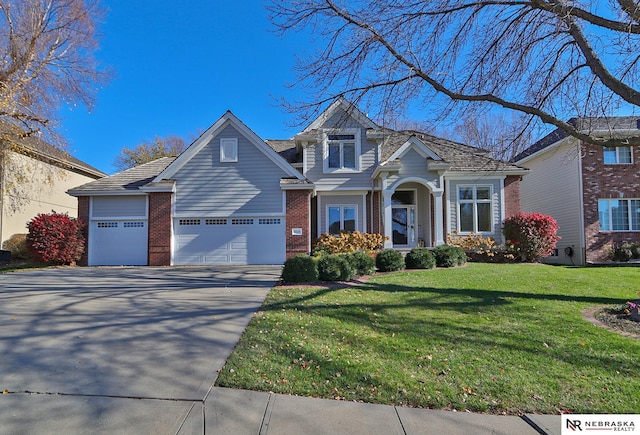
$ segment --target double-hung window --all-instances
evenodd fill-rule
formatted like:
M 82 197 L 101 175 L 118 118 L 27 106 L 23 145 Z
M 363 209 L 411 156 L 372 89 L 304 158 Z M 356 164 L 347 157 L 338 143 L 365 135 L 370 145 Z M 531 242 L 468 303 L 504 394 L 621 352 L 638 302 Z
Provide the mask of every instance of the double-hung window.
M 330 206 L 327 207 L 327 232 L 332 235 L 338 235 L 342 231 L 351 232 L 356 231 L 357 211 L 357 206 L 353 205 Z
M 620 146 L 618 147 L 603 147 L 604 159 L 605 164 L 632 164 L 632 154 L 630 146 Z
M 598 202 L 598 209 L 600 225 L 600 231 L 640 231 L 640 199 L 600 199 Z
M 358 143 L 359 139 L 359 135 L 355 132 L 350 131 L 342 132 L 328 133 L 325 137 L 325 151 L 324 168 L 325 172 L 331 172 L 344 170 L 349 171 L 359 171 L 359 160 L 360 148 Z
M 462 233 L 485 233 L 493 232 L 492 211 L 492 198 L 490 186 L 458 186 L 458 231 Z

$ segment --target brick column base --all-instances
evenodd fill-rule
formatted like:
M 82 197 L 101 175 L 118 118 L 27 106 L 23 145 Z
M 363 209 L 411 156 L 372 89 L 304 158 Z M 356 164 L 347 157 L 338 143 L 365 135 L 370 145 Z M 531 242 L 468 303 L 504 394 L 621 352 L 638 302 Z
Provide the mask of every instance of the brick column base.
M 286 192 L 286 259 L 290 258 L 298 254 L 306 254 L 310 253 L 311 247 L 310 222 L 310 196 L 311 192 L 307 190 L 290 190 Z M 301 230 L 302 235 L 294 235 L 294 230 Z
M 149 224 L 148 247 L 148 266 L 167 266 L 171 265 L 171 238 L 172 218 L 171 214 L 172 192 L 153 192 L 149 194 Z
M 82 221 L 86 225 L 84 233 L 85 238 L 84 247 L 84 251 L 80 259 L 77 263 L 80 266 L 88 266 L 88 255 L 89 225 L 89 207 L 90 197 L 86 196 L 82 197 L 77 197 L 78 205 L 78 220 Z

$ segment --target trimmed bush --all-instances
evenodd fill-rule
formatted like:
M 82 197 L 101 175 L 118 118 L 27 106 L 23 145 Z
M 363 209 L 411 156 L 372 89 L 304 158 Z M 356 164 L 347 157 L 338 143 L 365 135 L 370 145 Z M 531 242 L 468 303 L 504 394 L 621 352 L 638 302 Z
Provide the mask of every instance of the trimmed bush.
M 363 233 L 357 231 L 347 232 L 342 231 L 338 236 L 331 235 L 327 233 L 323 234 L 317 239 L 315 244 L 314 253 L 320 248 L 325 252 L 333 254 L 347 254 L 361 250 L 367 252 L 374 252 L 380 249 L 384 243 L 385 237 L 379 234 Z
M 56 213 L 55 211 L 49 214 L 39 214 L 30 221 L 27 225 L 29 232 L 26 238 L 26 242 L 28 250 L 35 260 L 47 263 L 66 264 L 75 264 L 80 258 L 84 251 L 84 223 L 66 214 Z
M 307 255 L 303 254 L 299 254 L 291 258 L 290 258 L 285 261 L 281 277 L 284 282 L 289 283 L 295 283 L 310 282 L 318 280 L 318 268 L 315 260 Z
M 353 274 L 353 271 L 348 261 L 342 255 L 329 254 L 331 255 L 322 255 L 317 262 L 319 279 L 323 281 L 346 281 L 350 280 Z
M 375 260 L 366 253 L 362 251 L 357 251 L 350 254 L 343 254 L 346 259 L 349 263 L 355 275 L 359 276 L 372 274 L 375 270 Z
M 503 227 L 503 232 L 507 241 L 507 245 L 511 245 L 515 253 L 522 256 L 527 262 L 534 262 L 538 261 L 542 258 L 553 254 L 557 241 L 561 238 L 556 234 L 559 228 L 555 219 L 550 216 L 538 213 L 528 214 L 524 213 L 520 213 L 505 219 Z
M 406 267 L 410 269 L 430 269 L 434 268 L 436 263 L 435 258 L 428 248 L 421 247 L 414 248 L 406 255 L 405 260 Z
M 2 248 L 6 250 L 11 251 L 11 256 L 12 260 L 29 260 L 30 256 L 27 247 L 26 240 L 27 234 L 12 234 L 3 244 Z
M 398 251 L 391 249 L 387 249 L 382 251 L 377 254 L 375 263 L 377 269 L 381 272 L 388 272 L 402 270 L 405 266 L 403 257 Z
M 433 249 L 433 254 L 435 258 L 436 264 L 439 267 L 445 267 L 445 268 L 458 266 L 466 264 L 466 254 L 463 249 L 457 246 L 453 246 L 444 244 L 446 245 L 440 245 Z

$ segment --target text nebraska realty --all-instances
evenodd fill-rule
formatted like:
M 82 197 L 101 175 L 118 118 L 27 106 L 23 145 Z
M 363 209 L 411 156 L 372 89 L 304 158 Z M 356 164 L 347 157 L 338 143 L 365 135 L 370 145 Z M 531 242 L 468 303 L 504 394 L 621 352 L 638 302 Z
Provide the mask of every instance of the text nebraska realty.
M 576 419 L 572 420 L 568 418 L 566 421 L 566 428 L 575 431 L 589 430 L 626 431 L 635 432 L 635 425 L 633 421 L 625 420 L 616 421 L 608 420 L 584 420 Z

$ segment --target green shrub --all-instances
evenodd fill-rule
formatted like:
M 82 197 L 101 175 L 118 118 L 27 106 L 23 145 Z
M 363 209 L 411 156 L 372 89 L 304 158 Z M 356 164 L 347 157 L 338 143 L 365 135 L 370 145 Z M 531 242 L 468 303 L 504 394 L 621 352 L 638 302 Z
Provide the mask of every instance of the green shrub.
M 3 249 L 11 251 L 11 256 L 12 260 L 29 260 L 30 256 L 27 247 L 26 240 L 27 234 L 14 234 L 2 244 Z
M 610 257 L 613 261 L 620 262 L 627 262 L 633 258 L 633 246 L 627 243 L 620 245 L 613 245 L 610 252 Z
M 404 260 L 402 256 L 399 252 L 392 249 L 387 249 L 382 251 L 377 254 L 375 263 L 377 268 L 380 272 L 385 272 L 396 271 L 400 270 L 404 268 Z
M 343 254 L 345 258 L 349 263 L 355 275 L 359 276 L 372 274 L 375 270 L 375 261 L 366 253 L 362 251 L 358 251 L 348 254 Z
M 406 267 L 410 269 L 430 269 L 434 268 L 436 263 L 435 258 L 428 248 L 421 247 L 414 248 L 406 255 L 405 260 Z
M 463 249 L 457 246 L 453 246 L 444 244 L 446 245 L 440 245 L 433 249 L 433 254 L 435 258 L 436 264 L 439 267 L 451 267 L 458 266 L 462 265 L 466 263 L 466 255 Z
M 319 279 L 323 281 L 346 281 L 350 280 L 353 274 L 353 271 L 348 261 L 342 256 L 334 254 L 321 256 L 317 262 Z
M 307 255 L 303 254 L 299 254 L 285 261 L 282 273 L 282 280 L 287 283 L 311 282 L 318 280 L 318 268 L 315 260 Z

